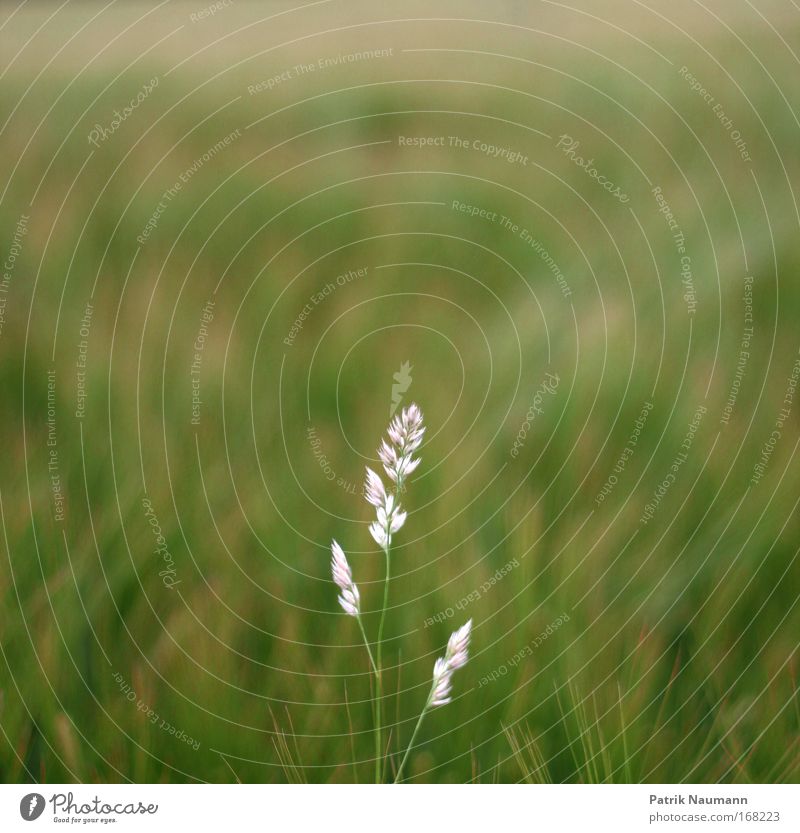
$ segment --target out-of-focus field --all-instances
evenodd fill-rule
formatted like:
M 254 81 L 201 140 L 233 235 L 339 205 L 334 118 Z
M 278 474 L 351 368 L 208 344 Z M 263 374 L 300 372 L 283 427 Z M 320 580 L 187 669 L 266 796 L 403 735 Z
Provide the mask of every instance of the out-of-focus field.
M 389 419 L 394 374 L 409 361 L 411 380 L 402 398 L 421 405 L 429 428 L 421 466 L 404 499 L 410 517 L 397 539 L 388 621 L 386 718 L 394 766 L 427 692 L 433 663 L 454 627 L 474 618 L 472 660 L 455 678 L 455 700 L 426 720 L 407 774 L 421 781 L 503 780 L 796 781 L 800 775 L 796 677 L 798 632 L 798 401 L 791 381 L 798 357 L 800 14 L 790 3 L 585 3 L 577 10 L 550 3 L 323 4 L 305 9 L 237 2 L 195 22 L 196 5 L 0 5 L 0 250 L 5 274 L 0 339 L 0 597 L 0 776 L 9 781 L 370 780 L 373 766 L 368 667 L 354 622 L 340 614 L 329 572 L 329 542 L 335 536 L 349 554 L 374 635 L 383 563 L 366 531 L 371 509 L 360 496 L 362 476 Z M 562 134 L 580 142 L 579 154 L 630 198 L 623 204 L 557 146 Z M 154 77 L 158 84 L 115 130 L 89 142 Z M 659 186 L 686 240 L 681 253 L 653 191 Z M 389 55 L 319 67 L 319 60 L 366 50 L 391 50 Z M 559 384 L 530 410 L 548 372 Z M 404 138 L 443 137 L 443 144 L 416 148 Z M 691 286 L 681 281 L 682 254 L 690 258 Z M 684 65 L 715 101 L 692 90 Z M 494 159 L 481 145 L 508 150 Z

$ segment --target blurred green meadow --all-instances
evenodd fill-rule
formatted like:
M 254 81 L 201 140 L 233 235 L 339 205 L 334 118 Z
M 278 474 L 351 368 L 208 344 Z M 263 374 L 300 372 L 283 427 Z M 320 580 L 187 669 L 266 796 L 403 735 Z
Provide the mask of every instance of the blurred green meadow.
M 470 616 L 474 622 L 471 661 L 454 679 L 454 701 L 427 717 L 405 774 L 417 781 L 796 781 L 800 775 L 797 684 L 800 401 L 794 398 L 800 298 L 797 18 L 783 3 L 711 5 L 718 16 L 686 4 L 584 3 L 583 10 L 512 3 L 345 5 L 286 12 L 288 5 L 236 3 L 195 22 L 196 4 L 0 6 L 0 252 L 3 262 L 0 405 L 5 441 L 0 461 L 0 773 L 5 781 L 369 781 L 374 769 L 369 666 L 354 622 L 340 613 L 329 571 L 331 537 L 348 552 L 374 639 L 384 563 L 366 530 L 372 514 L 360 491 L 394 404 L 419 403 L 428 424 L 421 465 L 403 497 L 410 518 L 396 540 L 387 631 L 384 712 L 389 772 L 399 762 L 448 636 Z M 629 200 L 623 203 L 565 152 L 564 138 Z M 692 277 L 686 275 L 657 187 L 684 236 Z M 731 129 L 680 71 L 684 66 L 721 105 Z M 114 117 L 155 77 L 159 82 L 112 131 Z M 319 66 L 318 61 L 368 50 L 392 53 Z

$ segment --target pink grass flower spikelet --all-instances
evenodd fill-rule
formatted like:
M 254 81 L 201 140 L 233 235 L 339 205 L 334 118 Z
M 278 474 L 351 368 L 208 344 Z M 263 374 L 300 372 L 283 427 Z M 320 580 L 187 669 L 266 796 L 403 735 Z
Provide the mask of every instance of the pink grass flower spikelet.
M 433 677 L 433 684 L 429 704 L 433 707 L 448 704 L 451 700 L 452 680 L 453 672 L 467 664 L 469 658 L 468 653 L 472 623 L 471 618 L 466 624 L 454 632 L 449 638 L 445 656 L 437 659 L 434 666 Z
M 376 507 L 384 506 L 387 500 L 387 494 L 383 483 L 380 477 L 370 468 L 366 466 L 365 496 L 367 501 L 372 505 Z
M 391 444 L 383 440 L 378 451 L 378 455 L 389 478 L 402 490 L 404 480 L 416 469 L 420 462 L 420 458 L 413 458 L 413 454 L 421 445 L 424 432 L 423 417 L 422 412 L 416 404 L 412 404 L 402 410 L 401 414 L 394 417 L 387 431 Z
M 396 486 L 396 494 L 387 492 L 381 477 L 367 466 L 364 494 L 367 501 L 376 508 L 376 519 L 370 524 L 369 531 L 376 543 L 386 552 L 390 546 L 392 537 L 405 523 L 408 514 L 400 507 L 397 496 L 403 489 L 404 481 L 419 465 L 421 459 L 412 456 L 421 444 L 424 432 L 422 413 L 416 404 L 411 404 L 392 420 L 387 431 L 390 442 L 382 439 L 378 455 L 388 476 Z
M 388 431 L 390 438 L 402 454 L 411 453 L 417 449 L 421 443 L 424 430 L 422 413 L 418 406 L 413 403 L 403 410 L 399 416 L 395 416 L 390 425 Z
M 331 546 L 332 555 L 331 564 L 332 578 L 341 591 L 338 600 L 345 613 L 354 617 L 358 617 L 360 613 L 360 597 L 358 589 L 353 580 L 351 569 L 343 551 L 339 544 L 333 539 Z
M 374 471 L 367 467 L 367 473 L 365 485 L 365 499 L 376 508 L 376 520 L 371 523 L 369 529 L 373 538 L 382 549 L 387 549 L 391 542 L 391 536 L 401 528 L 406 520 L 407 514 L 400 506 L 394 494 L 387 493 L 381 479 Z

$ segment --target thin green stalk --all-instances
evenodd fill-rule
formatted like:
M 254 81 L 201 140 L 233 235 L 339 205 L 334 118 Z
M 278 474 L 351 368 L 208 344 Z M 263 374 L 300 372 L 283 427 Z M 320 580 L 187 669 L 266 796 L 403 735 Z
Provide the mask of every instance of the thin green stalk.
M 624 764 L 624 770 L 626 783 L 633 783 L 626 733 L 625 717 L 623 708 L 622 699 L 621 688 L 618 682 L 618 691 L 622 742 L 623 746 Z
M 404 767 L 409 756 L 410 752 L 422 723 L 424 717 L 430 707 L 431 694 L 429 694 L 427 701 L 421 712 L 405 753 L 397 772 L 394 783 L 399 783 Z
M 373 671 L 377 678 L 378 674 L 378 669 L 372 653 L 360 615 L 356 617 L 360 629 Z
M 390 538 L 384 550 L 386 564 L 383 602 L 377 640 L 376 697 L 375 709 L 376 721 L 375 744 L 376 749 L 375 753 L 376 759 L 375 773 L 376 783 L 382 783 L 381 763 L 382 759 L 382 728 L 381 724 L 382 698 L 382 654 L 383 634 L 386 611 L 388 604 L 388 597 L 390 578 Z
M 375 678 L 376 693 L 380 684 L 380 677 L 379 666 L 374 659 L 364 627 L 360 615 L 357 620 L 370 661 Z M 376 711 L 380 705 L 378 700 L 373 703 L 373 717 L 375 720 L 376 732 L 379 732 L 380 718 Z M 376 782 L 378 782 L 380 775 L 379 763 L 376 763 Z M 376 747 L 380 742 L 380 736 L 376 733 Z M 379 758 L 376 752 L 376 762 L 378 762 Z M 378 662 L 381 662 L 379 657 Z

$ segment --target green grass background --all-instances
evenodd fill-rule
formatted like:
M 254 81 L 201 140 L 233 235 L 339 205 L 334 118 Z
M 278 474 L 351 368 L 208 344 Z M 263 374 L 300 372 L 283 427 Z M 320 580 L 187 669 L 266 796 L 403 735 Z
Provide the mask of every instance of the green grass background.
M 420 403 L 429 425 L 422 466 L 404 501 L 412 512 L 397 542 L 387 632 L 389 755 L 394 764 L 426 694 L 434 659 L 464 617 L 474 618 L 473 659 L 455 678 L 456 700 L 427 719 L 407 773 L 418 780 L 796 781 L 800 773 L 795 673 L 798 628 L 797 401 L 760 483 L 748 483 L 781 406 L 798 349 L 798 139 L 797 19 L 767 3 L 787 45 L 753 11 L 731 5 L 724 25 L 687 5 L 680 19 L 690 37 L 628 3 L 603 6 L 610 18 L 651 45 L 574 13 L 477 3 L 460 14 L 444 4 L 440 14 L 512 22 L 515 26 L 401 23 L 334 32 L 255 54 L 306 33 L 423 12 L 424 8 L 309 12 L 243 31 L 192 57 L 193 52 L 273 9 L 240 4 L 201 27 L 186 21 L 194 6 L 176 4 L 139 23 L 84 72 L 85 61 L 145 8 L 134 4 L 106 13 L 57 51 L 98 9 L 77 5 L 37 34 L 0 80 L 1 249 L 5 259 L 20 213 L 32 217 L 10 288 L 0 344 L 1 515 L 0 773 L 6 781 L 370 780 L 372 748 L 368 668 L 354 623 L 340 615 L 329 573 L 328 541 L 335 535 L 349 555 L 374 635 L 383 567 L 367 533 L 369 506 L 323 473 L 305 433 L 313 425 L 337 480 L 358 485 L 388 420 L 393 375 L 405 360 L 414 366 L 406 400 Z M 337 68 L 251 97 L 246 87 L 302 60 L 386 45 L 395 57 Z M 660 184 L 687 237 L 699 302 L 693 319 L 686 314 L 675 251 L 650 189 Z M 456 134 L 522 150 L 531 164 L 512 166 L 469 150 L 400 148 L 396 137 Z M 453 212 L 453 199 L 484 207 L 530 229 L 558 264 L 573 292 L 567 300 L 539 255 L 500 225 Z M 211 146 L 238 127 L 243 135 L 191 177 L 140 251 L 136 240 L 164 190 Z M 754 276 L 753 348 L 730 424 L 718 422 L 736 372 L 747 274 Z M 47 469 L 47 375 L 56 369 L 56 431 L 67 518 L 56 523 Z M 708 406 L 687 462 L 649 525 L 638 518 L 679 450 L 696 407 Z M 724 102 L 754 161 L 745 165 L 717 118 L 677 73 L 684 63 Z M 554 146 L 562 132 L 580 139 L 584 153 L 632 198 L 628 207 L 616 202 Z M 161 80 L 153 96 L 87 159 L 91 125 L 104 123 L 156 73 Z M 203 307 L 220 285 L 201 370 L 202 418 L 192 427 L 190 365 Z M 44 4 L 18 12 L 0 33 L 3 57 L 14 55 L 54 8 Z M 290 348 L 282 340 L 310 296 L 338 274 L 366 265 L 369 271 L 316 306 Z M 619 484 L 600 507 L 595 501 L 647 400 L 655 405 Z M 75 419 L 79 322 L 90 296 L 94 307 L 88 350 L 86 417 Z M 515 460 L 509 451 L 546 371 L 562 379 Z M 141 503 L 152 500 L 181 584 L 168 590 Z M 520 565 L 453 617 L 426 627 L 425 621 L 474 591 L 514 558 Z M 507 662 L 566 611 L 571 618 L 514 668 Z M 137 701 L 200 743 L 197 749 L 148 721 Z M 468 53 L 404 53 L 402 49 L 443 46 Z M 509 672 L 479 689 L 478 681 L 505 665 Z M 180 23 L 176 38 L 148 49 Z M 136 691 L 130 703 L 114 673 Z

